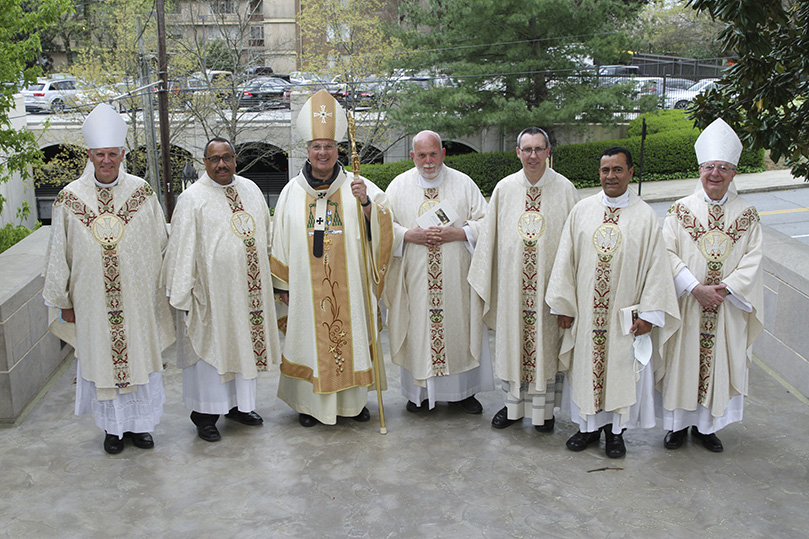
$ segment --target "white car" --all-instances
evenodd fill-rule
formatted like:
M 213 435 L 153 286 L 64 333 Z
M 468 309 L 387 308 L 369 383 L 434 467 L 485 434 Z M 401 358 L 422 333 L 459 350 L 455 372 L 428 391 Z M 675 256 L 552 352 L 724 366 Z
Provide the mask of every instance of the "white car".
M 687 107 L 688 103 L 707 90 L 714 87 L 719 79 L 713 78 L 709 78 L 700 80 L 687 89 L 683 90 L 673 90 L 666 95 L 664 104 L 665 108 L 683 109 Z
M 77 88 L 75 79 L 67 78 L 62 79 L 44 79 L 30 85 L 21 92 L 24 97 L 26 112 L 47 111 L 58 113 L 62 112 L 67 108 L 75 106 L 77 102 L 79 91 Z

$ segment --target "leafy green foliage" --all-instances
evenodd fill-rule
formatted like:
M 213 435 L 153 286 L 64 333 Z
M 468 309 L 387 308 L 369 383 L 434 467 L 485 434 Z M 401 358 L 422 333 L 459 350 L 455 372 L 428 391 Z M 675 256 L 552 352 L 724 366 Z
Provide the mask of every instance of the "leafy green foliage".
M 628 86 L 598 85 L 592 74 L 582 71 L 584 57 L 607 63 L 615 63 L 628 47 L 629 38 L 615 29 L 635 14 L 638 6 L 635 2 L 584 0 L 544 0 L 538 3 L 519 0 L 407 0 L 400 2 L 401 30 L 398 37 L 413 53 L 397 58 L 397 66 L 412 71 L 432 70 L 451 77 L 457 84 L 448 87 L 410 88 L 388 116 L 407 133 L 431 128 L 451 138 L 478 131 L 483 126 L 500 128 L 504 132 L 516 132 L 528 125 L 543 126 L 549 133 L 556 123 L 586 122 L 615 123 L 615 111 L 654 106 L 647 102 L 632 101 Z
M 11 223 L 9 223 L 0 229 L 0 254 L 29 235 L 40 227 L 41 223 L 37 222 L 32 230 L 22 225 L 15 226 Z
M 806 53 L 809 49 L 809 0 L 691 0 L 689 6 L 727 24 L 718 39 L 726 54 L 734 56 L 738 59 L 726 72 L 721 85 L 697 97 L 689 109 L 700 127 L 706 126 L 717 117 L 721 117 L 735 128 L 746 147 L 769 149 L 774 162 L 784 157 L 794 176 L 809 178 L 809 99 L 809 58 Z

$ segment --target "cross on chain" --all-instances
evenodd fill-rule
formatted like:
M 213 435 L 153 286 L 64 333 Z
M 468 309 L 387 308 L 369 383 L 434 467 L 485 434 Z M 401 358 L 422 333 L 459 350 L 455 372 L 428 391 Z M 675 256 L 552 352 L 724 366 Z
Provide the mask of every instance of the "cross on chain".
M 321 118 L 321 123 L 323 124 L 327 123 L 326 117 L 332 117 L 334 113 L 328 112 L 326 112 L 326 105 L 320 105 L 321 110 L 319 111 L 321 112 L 314 112 L 313 114 L 314 118 Z
M 323 219 L 322 217 L 318 217 L 316 221 L 316 224 L 319 225 L 323 223 Z

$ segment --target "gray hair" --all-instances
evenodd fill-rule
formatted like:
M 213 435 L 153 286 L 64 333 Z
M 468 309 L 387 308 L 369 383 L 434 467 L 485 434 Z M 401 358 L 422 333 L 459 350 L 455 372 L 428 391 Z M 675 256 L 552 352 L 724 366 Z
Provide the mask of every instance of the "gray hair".
M 533 126 L 524 129 L 518 134 L 517 139 L 517 147 L 519 148 L 521 144 L 521 140 L 522 136 L 527 134 L 529 135 L 542 134 L 545 139 L 546 143 L 546 147 L 550 145 L 549 138 L 546 132 L 542 129 L 538 127 Z
M 433 131 L 429 130 L 423 130 L 414 136 L 411 142 L 411 150 L 415 153 L 415 145 L 416 141 L 426 137 L 431 136 L 437 139 L 439 147 L 443 147 L 442 139 L 439 134 Z

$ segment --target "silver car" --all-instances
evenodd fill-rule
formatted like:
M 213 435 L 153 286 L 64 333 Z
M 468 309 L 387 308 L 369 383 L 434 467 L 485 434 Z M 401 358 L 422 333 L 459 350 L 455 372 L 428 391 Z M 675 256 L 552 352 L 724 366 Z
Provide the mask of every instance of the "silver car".
M 77 89 L 75 79 L 67 78 L 63 79 L 51 79 L 41 80 L 34 84 L 30 85 L 20 93 L 24 96 L 25 104 L 26 112 L 48 111 L 57 113 L 62 112 L 67 108 L 75 106 L 79 90 Z

